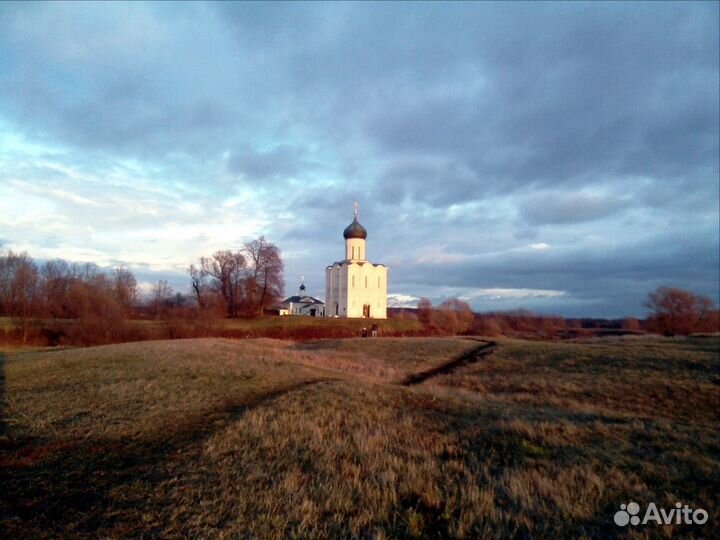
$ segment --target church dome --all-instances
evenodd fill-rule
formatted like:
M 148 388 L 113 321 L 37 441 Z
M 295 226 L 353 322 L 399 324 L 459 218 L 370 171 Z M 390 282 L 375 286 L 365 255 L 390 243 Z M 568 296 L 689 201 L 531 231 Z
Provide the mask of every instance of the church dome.
M 357 238 L 360 239 L 367 239 L 367 232 L 365 228 L 357 221 L 357 217 L 355 217 L 352 223 L 345 228 L 343 235 L 345 239 Z

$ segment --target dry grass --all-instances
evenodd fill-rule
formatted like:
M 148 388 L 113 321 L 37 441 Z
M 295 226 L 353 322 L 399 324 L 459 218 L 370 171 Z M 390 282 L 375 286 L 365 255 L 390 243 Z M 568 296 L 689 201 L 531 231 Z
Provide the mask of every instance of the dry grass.
M 5 363 L 7 413 L 13 440 L 0 449 L 2 482 L 0 526 L 11 538 L 349 538 L 595 538 L 714 537 L 718 531 L 720 448 L 718 440 L 718 340 L 624 340 L 561 344 L 502 341 L 493 355 L 412 388 L 392 383 L 463 354 L 478 343 L 460 339 L 365 339 L 299 344 L 270 340 L 234 341 L 210 339 L 130 344 L 50 352 L 12 353 Z M 671 506 L 678 500 L 711 512 L 708 525 L 621 529 L 611 522 L 618 505 L 631 499 Z
M 481 363 L 433 382 L 438 385 L 465 388 L 486 399 L 510 403 L 555 407 L 587 414 L 605 415 L 609 414 L 672 420 L 717 421 L 720 408 L 720 395 L 718 391 L 718 339 L 694 339 L 674 340 L 650 337 L 646 339 L 629 338 L 581 343 L 556 343 L 503 340 L 497 352 Z
M 296 344 L 290 349 L 298 354 L 293 361 L 301 361 L 306 364 L 371 378 L 380 382 L 400 382 L 412 374 L 424 371 L 440 365 L 455 357 L 461 356 L 479 345 L 476 340 L 457 338 L 452 339 L 444 338 L 398 338 L 370 339 L 357 338 L 340 340 L 327 340 Z
M 368 328 L 374 323 L 378 324 L 381 332 L 385 331 L 391 334 L 396 332 L 422 330 L 422 326 L 416 320 L 392 318 L 384 320 L 377 320 L 322 317 L 276 316 L 263 316 L 265 317 L 228 319 L 223 320 L 223 326 L 230 330 L 247 330 L 280 328 L 284 329 L 305 328 L 337 328 L 350 330 L 357 336 L 363 327 Z
M 298 364 L 280 363 L 278 351 L 286 345 L 268 340 L 249 341 L 240 346 L 228 340 L 202 339 L 196 340 L 162 341 L 43 352 L 26 353 L 6 365 L 6 400 L 10 418 L 22 418 L 13 429 L 17 437 L 48 437 L 70 439 L 94 437 L 113 438 L 156 436 L 160 429 L 174 430 L 176 424 L 191 420 L 236 400 L 247 400 L 299 382 L 317 379 L 319 374 Z

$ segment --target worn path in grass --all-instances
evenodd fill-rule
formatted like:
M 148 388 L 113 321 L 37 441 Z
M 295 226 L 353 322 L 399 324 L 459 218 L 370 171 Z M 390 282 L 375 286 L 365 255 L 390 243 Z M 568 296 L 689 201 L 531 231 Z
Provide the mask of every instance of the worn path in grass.
M 488 341 L 482 340 L 482 345 L 464 353 L 458 357 L 440 365 L 421 372 L 410 375 L 401 383 L 404 386 L 411 386 L 420 384 L 433 377 L 449 374 L 461 367 L 477 362 L 482 358 L 492 353 L 497 345 L 495 341 Z

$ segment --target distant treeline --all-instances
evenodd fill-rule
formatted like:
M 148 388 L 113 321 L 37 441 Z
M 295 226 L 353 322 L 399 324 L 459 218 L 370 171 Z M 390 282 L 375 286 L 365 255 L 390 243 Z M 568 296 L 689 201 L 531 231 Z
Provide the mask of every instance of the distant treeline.
M 585 318 L 565 318 L 558 316 L 536 314 L 524 309 L 501 312 L 475 313 L 466 302 L 456 299 L 447 300 L 435 307 L 428 298 L 420 298 L 417 308 L 387 308 L 390 317 L 418 319 L 430 333 L 447 334 L 469 334 L 489 336 L 506 336 L 552 338 L 588 337 L 595 335 L 617 335 L 649 332 L 667 335 L 688 335 L 694 333 L 711 333 L 720 332 L 720 312 L 709 298 L 675 288 L 661 287 L 649 294 L 646 304 L 650 312 L 646 319 L 628 317 L 620 319 Z
M 0 317 L 8 318 L 0 327 L 0 340 L 17 343 L 84 345 L 136 340 L 209 336 L 238 337 L 281 337 L 291 339 L 315 339 L 356 335 L 356 330 L 331 324 L 302 327 L 279 324 L 232 330 L 220 323 L 226 318 L 257 317 L 282 298 L 284 284 L 282 259 L 278 247 L 261 237 L 237 251 L 219 251 L 188 267 L 191 294 L 186 295 L 173 291 L 166 281 L 158 281 L 147 296 L 139 294 L 137 280 L 131 271 L 124 267 L 104 269 L 92 263 L 72 263 L 58 259 L 37 264 L 28 254 L 0 250 Z M 678 289 L 662 287 L 648 295 L 649 316 L 644 320 L 629 318 L 619 320 L 566 318 L 534 314 L 525 310 L 494 313 L 474 313 L 466 302 L 458 299 L 447 300 L 434 307 L 427 298 L 421 299 L 415 309 L 389 309 L 389 316 L 398 319 L 412 319 L 417 322 L 404 330 L 394 330 L 386 335 L 468 335 L 564 338 L 625 333 L 654 332 L 667 335 L 720 332 L 720 314 L 711 299 Z M 138 324 L 143 321 L 163 321 L 160 325 Z
M 284 285 L 282 258 L 278 247 L 261 237 L 245 244 L 240 251 L 219 251 L 208 257 L 201 257 L 198 266 L 192 265 L 188 268 L 189 284 L 193 294 L 187 295 L 173 291 L 166 280 L 158 281 L 147 295 L 140 294 L 136 277 L 127 267 L 104 269 L 93 263 L 73 263 L 58 258 L 37 264 L 27 253 L 17 253 L 10 250 L 0 250 L 0 316 L 13 318 L 12 332 L 17 341 L 27 342 L 31 331 L 37 333 L 37 320 L 74 321 L 74 324 L 43 324 L 44 332 L 48 333 L 50 342 L 76 343 L 125 341 L 137 337 L 137 325 L 126 324 L 131 319 L 189 319 L 206 322 L 218 318 L 256 315 L 282 298 Z

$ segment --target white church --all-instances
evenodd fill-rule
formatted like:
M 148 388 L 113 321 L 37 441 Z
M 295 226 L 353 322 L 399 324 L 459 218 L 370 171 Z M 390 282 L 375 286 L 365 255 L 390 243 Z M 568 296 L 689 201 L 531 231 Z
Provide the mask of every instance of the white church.
M 387 319 L 387 267 L 382 264 L 376 264 L 366 260 L 366 247 L 367 231 L 358 221 L 358 207 L 356 202 L 353 222 L 345 228 L 343 235 L 345 240 L 345 259 L 326 267 L 325 317 L 362 318 Z

